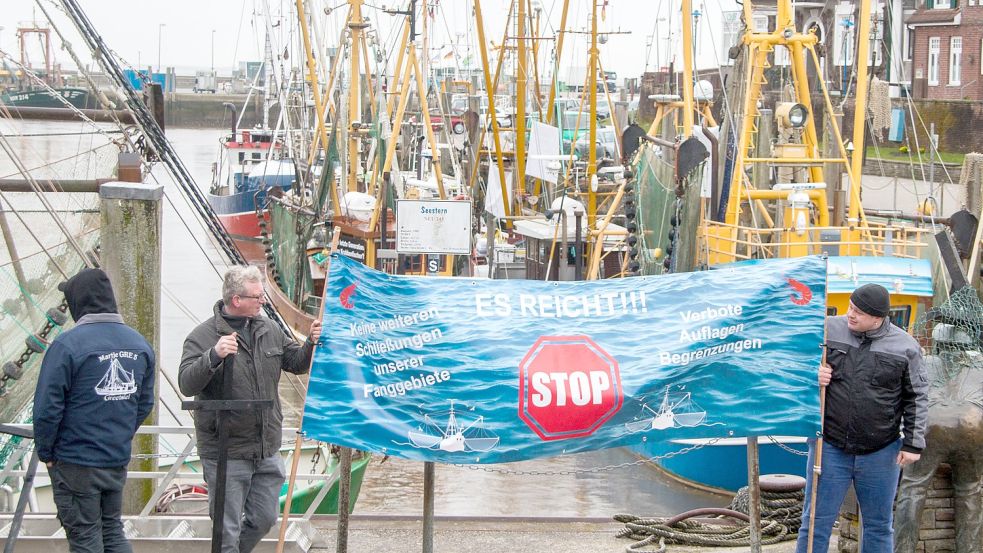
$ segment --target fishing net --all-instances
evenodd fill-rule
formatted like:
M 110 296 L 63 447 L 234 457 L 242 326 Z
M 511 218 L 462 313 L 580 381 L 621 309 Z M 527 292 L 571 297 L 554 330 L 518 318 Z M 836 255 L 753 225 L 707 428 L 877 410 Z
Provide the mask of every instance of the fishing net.
M 0 419 L 11 423 L 31 420 L 32 402 L 44 346 L 71 324 L 70 318 L 58 311 L 64 296 L 57 288 L 58 284 L 85 266 L 84 257 L 98 246 L 101 224 L 98 193 L 60 193 L 59 181 L 67 179 L 87 180 L 113 178 L 119 150 L 106 134 L 97 131 L 85 132 L 52 133 L 43 125 L 37 133 L 37 125 L 7 121 L 1 131 L 17 138 L 12 144 L 16 159 L 0 156 L 0 177 L 15 179 L 32 178 L 43 191 L 43 196 L 33 192 L 5 192 L 0 203 L 0 307 Z M 18 440 L 0 434 L 0 466 L 6 466 L 11 457 L 23 455 L 26 449 L 17 447 Z M 18 165 L 26 169 L 28 176 L 21 173 Z M 72 244 L 66 233 L 75 241 L 78 247 Z
M 644 146 L 640 149 L 636 170 L 636 181 L 638 201 L 637 217 L 639 233 L 641 274 L 646 275 L 688 271 L 695 269 L 696 241 L 700 205 L 699 196 L 704 164 L 692 171 L 684 182 L 682 198 L 678 197 L 674 180 L 675 168 L 660 155 L 661 148 Z
M 668 243 L 668 233 L 671 226 L 671 217 L 674 212 L 676 197 L 672 186 L 673 176 L 673 167 L 658 155 L 659 150 L 651 147 L 643 147 L 639 153 L 636 176 L 638 203 L 638 211 L 637 216 L 639 232 L 641 275 L 661 274 L 665 271 L 663 265 L 663 252 Z
M 28 341 L 36 347 L 55 338 L 64 328 L 49 323 L 49 312 L 62 304 L 63 295 L 57 288 L 58 284 L 85 266 L 82 255 L 68 241 L 56 223 L 55 218 L 70 231 L 83 252 L 93 249 L 99 240 L 100 219 L 97 194 L 54 194 L 47 198 L 54 210 L 50 213 L 34 193 L 6 193 L 0 218 L 4 239 L 0 251 L 0 362 L 4 369 L 0 375 L 0 420 L 18 422 L 30 420 L 33 394 L 42 357 L 38 351 L 28 348 Z M 12 441 L 3 436 L 0 440 L 0 467 L 15 451 Z
M 270 231 L 264 238 L 271 250 L 277 283 L 281 290 L 297 305 L 312 313 L 316 313 L 318 305 L 305 305 L 306 300 L 312 299 L 310 293 L 313 289 L 313 279 L 306 259 L 308 246 L 327 244 L 329 239 L 323 226 L 315 227 L 323 214 L 331 211 L 331 187 L 340 185 L 336 179 L 335 169 L 338 165 L 337 132 L 332 130 L 325 162 L 314 192 L 296 188 L 279 200 L 272 200 L 268 203 Z M 314 205 L 309 205 L 308 197 L 314 198 Z M 316 261 L 324 261 L 319 253 Z
M 926 349 L 924 363 L 930 382 L 930 405 L 940 401 L 953 400 L 967 401 L 983 409 L 983 389 L 979 384 L 981 373 L 975 374 L 979 369 L 983 369 L 983 355 L 980 350 L 983 337 L 983 307 L 974 288 L 967 286 L 953 293 L 947 301 L 926 311 L 916 322 L 914 335 Z

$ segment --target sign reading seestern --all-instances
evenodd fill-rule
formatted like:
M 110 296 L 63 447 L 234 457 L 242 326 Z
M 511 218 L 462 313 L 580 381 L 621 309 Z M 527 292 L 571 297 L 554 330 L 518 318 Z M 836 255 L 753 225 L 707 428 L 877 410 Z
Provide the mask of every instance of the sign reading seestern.
M 469 254 L 471 250 L 471 202 L 466 200 L 398 200 L 396 211 L 396 252 L 407 254 Z

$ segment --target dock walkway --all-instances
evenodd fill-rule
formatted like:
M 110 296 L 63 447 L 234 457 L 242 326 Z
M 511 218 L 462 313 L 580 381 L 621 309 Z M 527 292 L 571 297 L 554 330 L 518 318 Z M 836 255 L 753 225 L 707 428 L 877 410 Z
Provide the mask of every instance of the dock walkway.
M 611 519 L 589 518 L 471 517 L 438 517 L 435 522 L 434 549 L 435 553 L 517 553 L 561 551 L 565 553 L 623 553 L 633 541 L 614 537 L 623 526 Z M 422 522 L 418 517 L 364 516 L 355 515 L 350 520 L 348 553 L 372 553 L 389 552 L 410 553 L 422 551 Z M 333 553 L 336 549 L 336 519 L 332 515 L 312 519 L 319 535 L 309 553 Z M 698 553 L 747 551 L 749 547 L 722 548 L 667 545 L 667 553 Z M 794 539 L 763 547 L 765 553 L 793 553 L 795 548 Z M 835 534 L 829 551 L 836 550 Z M 656 548 L 645 548 L 652 552 Z

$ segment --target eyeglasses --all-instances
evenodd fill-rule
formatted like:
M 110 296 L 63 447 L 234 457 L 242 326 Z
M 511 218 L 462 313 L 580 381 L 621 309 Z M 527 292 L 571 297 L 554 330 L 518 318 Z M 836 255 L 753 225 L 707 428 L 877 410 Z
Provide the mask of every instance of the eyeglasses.
M 265 296 L 263 295 L 253 295 L 237 294 L 238 297 L 243 298 L 247 298 L 256 300 L 261 301 L 265 300 Z

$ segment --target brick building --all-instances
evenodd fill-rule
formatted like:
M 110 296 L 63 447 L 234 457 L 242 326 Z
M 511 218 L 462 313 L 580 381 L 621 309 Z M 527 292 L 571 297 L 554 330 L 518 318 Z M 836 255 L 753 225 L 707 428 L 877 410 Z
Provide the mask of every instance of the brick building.
M 855 69 L 856 43 L 860 0 L 797 0 L 795 4 L 795 26 L 797 30 L 815 32 L 822 47 L 819 53 L 824 67 L 822 72 L 831 91 L 845 91 L 851 85 Z M 868 54 L 868 65 L 880 78 L 892 83 L 891 96 L 896 97 L 911 85 L 911 32 L 903 24 L 916 12 L 917 5 L 927 0 L 872 0 L 871 50 Z M 733 62 L 727 60 L 728 49 L 737 41 L 742 24 L 740 11 L 722 13 L 723 27 L 719 58 L 725 65 Z M 775 30 L 776 0 L 761 0 L 755 3 L 754 21 L 750 23 L 757 32 Z M 788 55 L 779 47 L 770 57 L 770 74 L 787 74 Z M 812 61 L 807 60 L 810 82 L 818 78 Z M 769 86 L 774 88 L 776 79 L 769 78 Z
M 909 51 L 912 61 L 912 94 L 915 98 L 937 100 L 983 100 L 983 67 L 980 62 L 983 51 L 983 0 L 925 0 L 918 10 L 907 19 L 906 25 L 910 33 Z

